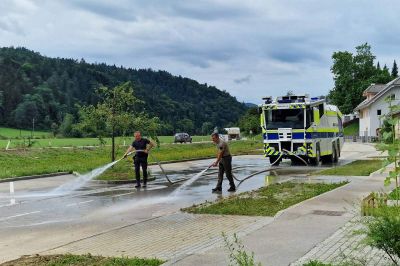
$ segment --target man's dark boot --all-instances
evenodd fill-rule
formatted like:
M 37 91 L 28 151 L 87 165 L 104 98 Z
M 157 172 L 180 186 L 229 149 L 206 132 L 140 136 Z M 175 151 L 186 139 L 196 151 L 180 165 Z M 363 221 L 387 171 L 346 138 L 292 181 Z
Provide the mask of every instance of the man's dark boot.
M 136 183 L 135 188 L 140 188 L 141 187 L 140 183 Z
M 216 187 L 217 188 L 213 188 L 212 191 L 214 193 L 223 191 L 222 190 L 222 188 Z
M 143 184 L 143 188 L 147 187 L 147 182 L 144 182 Z
M 232 186 L 226 191 L 231 192 L 235 192 L 236 190 L 237 189 L 233 186 Z

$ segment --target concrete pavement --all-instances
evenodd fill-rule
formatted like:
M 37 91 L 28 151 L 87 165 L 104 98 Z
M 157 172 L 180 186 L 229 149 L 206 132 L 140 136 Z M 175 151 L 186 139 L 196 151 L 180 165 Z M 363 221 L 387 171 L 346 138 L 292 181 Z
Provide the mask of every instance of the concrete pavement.
M 56 225 L 40 226 L 40 234 L 33 234 L 32 229 L 37 231 L 38 227 L 25 227 L 14 242 L 11 231 L 0 231 L 3 239 L 8 239 L 7 245 L 2 245 L 3 255 L 11 255 L 7 248 L 12 248 L 17 242 L 22 248 L 25 231 L 32 246 L 25 246 L 24 253 L 17 252 L 8 258 L 18 255 L 35 253 L 50 254 L 62 252 L 99 254 L 117 256 L 132 256 L 159 257 L 168 260 L 167 264 L 180 265 L 228 265 L 226 250 L 223 246 L 221 233 L 226 232 L 229 236 L 237 232 L 247 249 L 255 252 L 256 259 L 266 265 L 287 265 L 297 260 L 333 234 L 350 220 L 357 211 L 355 207 L 363 197 L 371 191 L 384 189 L 382 175 L 370 177 L 349 177 L 350 184 L 293 206 L 274 217 L 217 216 L 209 215 L 189 215 L 176 210 L 190 203 L 187 199 L 182 202 L 150 201 L 139 209 L 125 208 L 120 212 L 109 212 L 106 216 L 96 211 L 90 214 L 90 208 L 84 210 L 82 222 L 74 222 L 60 225 L 67 231 L 62 234 Z M 356 143 L 343 146 L 342 162 L 378 155 L 373 146 Z M 214 181 L 210 184 L 203 179 L 188 191 L 192 200 L 200 201 L 216 199 L 208 192 Z M 344 177 L 325 177 L 298 175 L 296 168 L 281 171 L 288 176 L 306 181 L 337 181 Z M 244 183 L 244 191 L 252 188 L 264 179 L 262 175 Z M 43 234 L 56 236 L 54 240 L 38 241 L 33 240 Z M 187 168 L 188 163 L 180 165 L 168 165 L 169 169 L 179 171 Z M 250 163 L 256 163 L 258 156 L 242 158 Z M 109 209 L 115 211 L 118 205 L 111 205 Z M 199 161 L 190 167 L 199 167 Z M 129 206 L 133 201 L 128 201 Z

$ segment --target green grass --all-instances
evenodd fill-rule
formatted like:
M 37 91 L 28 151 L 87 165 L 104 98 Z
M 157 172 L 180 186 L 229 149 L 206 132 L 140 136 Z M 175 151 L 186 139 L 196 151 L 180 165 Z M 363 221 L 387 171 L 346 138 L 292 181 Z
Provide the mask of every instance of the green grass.
M 316 260 L 312 260 L 302 265 L 303 266 L 334 266 L 331 264 L 326 264 Z
M 344 128 L 344 135 L 348 136 L 359 135 L 359 123 L 353 123 Z
M 182 209 L 184 211 L 192 213 L 203 214 L 237 215 L 264 216 L 273 216 L 279 211 L 287 208 L 293 205 L 331 190 L 346 184 L 345 182 L 332 184 L 316 183 L 300 183 L 286 182 L 281 184 L 275 184 L 252 191 L 242 193 L 218 200 L 215 202 L 207 202 Z
M 71 266 L 71 265 L 78 266 L 78 265 L 93 266 L 156 266 L 160 265 L 165 262 L 157 259 L 145 259 L 134 257 L 135 258 L 121 257 L 110 257 L 94 256 L 89 254 L 85 255 L 80 255 L 65 254 L 61 255 L 48 255 L 42 256 L 38 255 L 22 257 L 16 260 L 7 262 L 1 265 L 8 266 L 24 266 L 28 265 L 49 266 L 62 266 L 66 265 Z
M 60 147 L 70 147 L 93 146 L 100 146 L 99 138 L 48 138 L 48 132 L 46 138 L 34 139 L 30 140 L 32 148 Z M 19 139 L 12 138 L 9 148 L 20 148 L 28 146 L 28 139 L 18 138 Z M 115 142 L 119 145 L 130 145 L 133 140 L 133 137 L 117 137 Z M 174 136 L 158 136 L 161 143 L 165 144 L 174 142 Z M 193 136 L 193 142 L 210 141 L 210 136 Z M 6 148 L 9 140 L 8 139 L 0 139 L 0 148 Z M 104 138 L 105 145 L 111 145 L 111 138 Z M 36 138 L 38 136 L 35 134 Z
M 70 172 L 75 171 L 80 173 L 84 173 L 110 162 L 111 147 L 101 147 L 103 148 L 81 149 L 83 148 L 55 149 L 50 148 L 42 149 L 12 150 L 8 151 L 0 150 L 0 178 L 14 177 L 28 175 L 43 174 L 61 172 Z M 199 144 L 181 145 L 164 144 L 159 148 L 154 148 L 151 152 L 159 161 L 169 161 L 210 157 L 214 157 L 216 153 L 216 147 L 210 143 L 197 143 Z M 133 178 L 132 163 L 128 160 L 123 160 L 112 169 L 103 174 L 100 178 L 104 180 L 125 179 L 129 179 Z M 259 141 L 237 141 L 230 144 L 232 154 L 241 154 L 254 153 L 256 149 L 260 149 L 263 144 Z M 122 157 L 127 148 L 120 146 L 116 148 L 118 158 Z M 149 163 L 154 162 L 150 156 Z
M 22 130 L 10 128 L 0 127 L 0 139 L 19 138 L 30 137 L 32 136 L 32 132 L 29 130 Z M 36 129 L 32 137 L 41 138 L 45 138 L 50 137 L 48 136 L 52 134 L 50 132 L 42 131 L 36 131 Z
M 400 200 L 400 188 L 396 188 L 398 189 L 395 189 L 389 193 L 388 198 L 388 199 L 393 200 Z
M 333 175 L 354 176 L 368 176 L 373 172 L 377 171 L 383 167 L 383 164 L 381 160 L 357 160 L 345 165 L 332 168 L 313 173 L 315 175 Z

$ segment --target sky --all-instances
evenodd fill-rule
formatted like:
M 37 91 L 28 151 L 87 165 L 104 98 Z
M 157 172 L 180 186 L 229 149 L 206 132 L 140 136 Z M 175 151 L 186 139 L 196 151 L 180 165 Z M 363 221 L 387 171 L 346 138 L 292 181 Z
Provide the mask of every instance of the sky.
M 79 59 L 84 58 L 86 62 L 114 64 L 134 68 L 148 68 L 167 71 L 174 75 L 181 75 L 227 91 L 241 101 L 259 104 L 264 96 L 278 96 L 290 91 L 318 96 L 327 94 L 334 84 L 330 68 L 332 64 L 332 54 L 337 51 L 355 51 L 355 47 L 367 42 L 372 46 L 372 51 L 382 67 L 386 63 L 390 69 L 395 59 L 399 63 L 400 31 L 400 1 L 338 0 L 247 0 L 204 0 L 141 0 L 0 0 L 0 47 L 25 47 L 47 56 Z

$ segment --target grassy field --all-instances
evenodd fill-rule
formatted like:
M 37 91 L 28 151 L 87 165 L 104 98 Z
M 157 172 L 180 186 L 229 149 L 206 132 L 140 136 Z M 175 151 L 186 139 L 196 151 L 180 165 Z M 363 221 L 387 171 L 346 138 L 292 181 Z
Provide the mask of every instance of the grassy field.
M 312 174 L 317 175 L 330 175 L 351 176 L 368 176 L 373 172 L 377 171 L 383 167 L 383 162 L 380 160 L 358 160 L 342 166 L 335 167 L 317 172 Z
M 3 139 L 17 138 L 30 137 L 32 136 L 32 131 L 28 130 L 22 130 L 10 128 L 0 127 L 0 138 Z M 35 131 L 33 135 L 34 137 L 41 138 L 48 138 L 51 134 L 50 132 L 40 131 Z
M 101 148 L 81 149 L 83 148 L 53 149 L 49 148 L 45 149 L 36 149 L 0 151 L 0 178 L 14 177 L 19 176 L 41 174 L 60 172 L 70 172 L 75 171 L 84 173 L 110 162 L 111 147 L 103 147 Z M 215 146 L 210 143 L 197 143 L 195 144 L 165 144 L 158 148 L 154 148 L 151 152 L 159 161 L 168 161 L 209 157 L 215 156 L 216 152 Z M 111 170 L 106 172 L 100 179 L 126 179 L 133 178 L 130 160 L 124 160 L 119 163 Z M 262 148 L 262 141 L 237 141 L 230 144 L 232 154 L 239 154 L 254 153 L 256 149 Z M 119 146 L 116 150 L 118 159 L 124 154 L 126 147 Z M 149 162 L 154 162 L 150 156 Z M 256 152 L 261 153 L 261 151 Z
M 22 257 L 19 259 L 4 263 L 2 266 L 24 266 L 28 265 L 47 266 L 61 266 L 74 265 L 97 266 L 156 266 L 160 265 L 165 262 L 157 259 L 130 258 L 124 257 L 120 258 L 116 257 L 110 257 L 94 256 L 89 254 L 85 255 L 80 255 L 65 254 L 61 255 L 47 255 L 43 256 L 39 255 L 28 256 Z
M 325 184 L 321 183 L 313 184 L 286 182 L 281 184 L 273 184 L 254 191 L 246 192 L 231 196 L 227 198 L 223 198 L 214 202 L 208 202 L 182 209 L 184 211 L 192 213 L 203 214 L 238 215 L 263 216 L 273 216 L 279 211 L 287 208 L 295 204 L 316 196 L 346 184 L 347 183 Z
M 35 148 L 58 147 L 71 147 L 94 146 L 100 146 L 99 138 L 43 138 L 41 139 L 32 139 L 30 147 Z M 28 139 L 12 139 L 9 148 L 20 148 L 28 146 Z M 115 142 L 119 145 L 130 145 L 133 140 L 133 137 L 117 137 Z M 174 143 L 174 136 L 159 136 L 160 143 Z M 192 136 L 194 142 L 210 141 L 210 136 Z M 7 139 L 0 139 L 0 148 L 6 148 L 9 140 Z M 104 138 L 105 145 L 111 145 L 111 138 Z
M 359 123 L 353 123 L 344 128 L 344 135 L 348 136 L 359 135 Z

